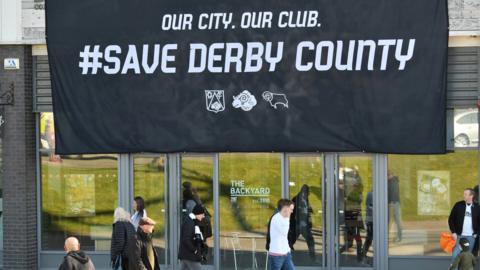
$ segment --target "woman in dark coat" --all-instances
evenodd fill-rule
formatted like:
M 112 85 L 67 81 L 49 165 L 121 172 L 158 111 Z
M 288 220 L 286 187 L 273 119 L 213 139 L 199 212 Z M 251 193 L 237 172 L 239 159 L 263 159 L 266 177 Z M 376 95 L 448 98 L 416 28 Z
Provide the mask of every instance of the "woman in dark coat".
M 122 270 L 128 270 L 129 268 L 128 264 L 127 249 L 127 240 L 131 238 L 135 233 L 135 229 L 133 225 L 130 220 L 130 216 L 128 212 L 119 206 L 114 213 L 114 222 L 112 231 L 111 246 L 111 262 L 112 268 L 116 270 L 122 267 Z

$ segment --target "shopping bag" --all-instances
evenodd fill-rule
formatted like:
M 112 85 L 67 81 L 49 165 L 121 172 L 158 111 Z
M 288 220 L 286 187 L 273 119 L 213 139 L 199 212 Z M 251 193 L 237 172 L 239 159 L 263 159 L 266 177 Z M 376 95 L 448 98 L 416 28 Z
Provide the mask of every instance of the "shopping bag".
M 456 242 L 453 238 L 451 234 L 452 233 L 444 232 L 440 234 L 440 246 L 442 249 L 444 251 L 449 254 L 451 254 L 455 246 Z

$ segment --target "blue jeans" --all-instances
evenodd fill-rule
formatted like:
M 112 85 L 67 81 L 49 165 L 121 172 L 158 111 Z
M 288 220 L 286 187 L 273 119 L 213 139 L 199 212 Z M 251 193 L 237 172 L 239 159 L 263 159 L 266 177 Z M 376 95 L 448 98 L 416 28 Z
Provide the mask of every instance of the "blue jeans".
M 469 247 L 470 252 L 472 251 L 475 244 L 475 238 L 472 236 L 458 236 L 457 239 L 455 246 L 452 253 L 452 263 L 453 261 L 461 251 L 461 248 L 459 242 L 461 238 L 466 238 L 469 243 L 470 246 Z
M 292 259 L 291 252 L 287 254 L 282 256 L 274 256 L 268 255 L 268 269 L 271 270 L 295 270 L 295 268 Z

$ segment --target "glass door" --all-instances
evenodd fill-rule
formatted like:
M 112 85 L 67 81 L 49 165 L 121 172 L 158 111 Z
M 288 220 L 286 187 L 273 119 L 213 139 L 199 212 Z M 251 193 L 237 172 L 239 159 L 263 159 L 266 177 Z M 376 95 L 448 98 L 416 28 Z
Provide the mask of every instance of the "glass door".
M 290 226 L 292 232 L 294 244 L 292 254 L 294 263 L 297 268 L 311 267 L 316 269 L 325 265 L 324 260 L 324 238 L 325 232 L 324 228 L 323 189 L 323 163 L 321 155 L 287 155 L 288 159 L 288 197 L 295 202 L 294 212 L 291 217 Z
M 144 200 L 145 215 L 153 219 L 156 223 L 153 238 L 153 242 L 157 252 L 161 266 L 167 265 L 169 253 L 167 241 L 168 229 L 167 212 L 167 195 L 166 166 L 166 157 L 163 155 L 135 155 L 133 158 L 133 194 L 134 198 L 140 197 Z
M 214 185 L 213 176 L 214 168 L 212 155 L 195 155 L 182 155 L 181 160 L 181 170 L 180 181 L 177 186 L 180 191 L 179 198 L 177 201 L 177 206 L 180 210 L 180 215 L 178 227 L 181 228 L 183 222 L 190 214 L 196 205 L 202 205 L 206 211 L 206 217 L 201 223 L 201 229 L 203 234 L 206 238 L 206 242 L 209 247 L 209 251 L 207 255 L 206 261 L 202 263 L 204 268 L 213 268 L 214 262 L 214 234 L 213 230 L 214 226 Z
M 336 195 L 336 227 L 337 265 L 341 268 L 373 268 L 373 168 L 372 157 L 369 155 L 345 154 L 340 154 L 338 160 L 337 173 L 335 189 Z
M 219 180 L 220 242 L 220 264 L 219 269 L 225 270 L 256 269 L 265 269 L 267 261 L 266 244 L 267 227 L 270 218 L 275 212 L 277 202 L 282 196 L 282 161 L 281 154 L 263 153 L 236 153 L 228 154 L 219 154 Z
M 183 221 L 197 204 L 202 204 L 208 213 L 208 226 L 212 235 L 206 239 L 210 249 L 202 269 L 265 269 L 268 262 L 265 248 L 268 220 L 275 213 L 277 201 L 281 198 L 291 198 L 295 203 L 295 212 L 291 219 L 294 242 L 292 253 L 294 263 L 299 270 L 320 269 L 373 269 L 374 256 L 373 249 L 373 192 L 374 156 L 362 154 L 334 154 L 227 153 L 209 154 L 132 155 L 132 171 L 133 181 L 131 197 L 141 196 L 144 200 L 147 215 L 157 221 L 153 240 L 164 269 L 181 269 L 177 259 L 180 230 Z

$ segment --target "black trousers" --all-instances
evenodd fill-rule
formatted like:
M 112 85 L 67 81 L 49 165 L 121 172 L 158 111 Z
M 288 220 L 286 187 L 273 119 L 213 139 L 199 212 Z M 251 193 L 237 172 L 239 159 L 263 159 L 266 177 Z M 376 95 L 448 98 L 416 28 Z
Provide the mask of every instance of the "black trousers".
M 366 222 L 367 228 L 367 236 L 365 241 L 363 250 L 364 254 L 365 255 L 366 255 L 372 244 L 373 240 L 373 222 Z
M 127 258 L 123 258 L 122 256 L 122 270 L 128 270 L 129 268 L 129 263 Z
M 305 227 L 301 228 L 296 230 L 296 240 L 301 235 L 303 236 L 307 244 L 309 250 L 309 254 L 311 258 L 314 258 L 315 256 L 315 242 L 313 237 L 311 228 Z

